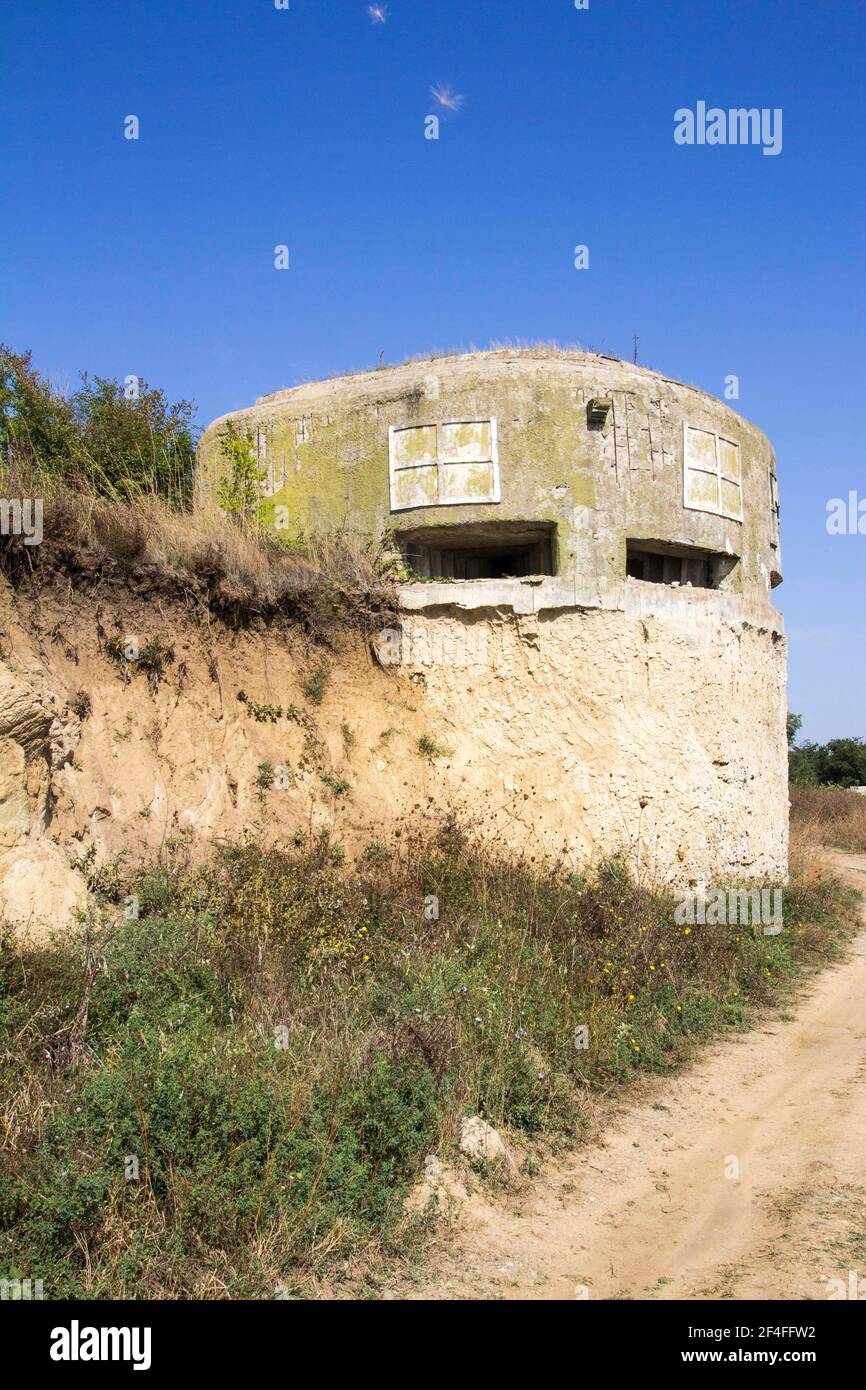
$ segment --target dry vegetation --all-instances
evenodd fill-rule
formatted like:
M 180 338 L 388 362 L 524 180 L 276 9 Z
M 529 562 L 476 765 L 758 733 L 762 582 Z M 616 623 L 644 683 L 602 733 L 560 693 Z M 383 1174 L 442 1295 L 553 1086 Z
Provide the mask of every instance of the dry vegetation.
M 858 853 L 866 853 L 866 796 L 853 791 L 816 786 L 791 785 L 791 846 L 822 846 L 839 848 Z
M 195 512 L 177 510 L 155 494 L 141 494 L 132 501 L 103 496 L 18 468 L 0 470 L 2 496 L 42 497 L 44 541 L 39 545 L 26 546 L 22 537 L 3 537 L 0 566 L 15 585 L 45 583 L 62 574 L 81 584 L 117 581 L 132 586 L 138 594 L 165 592 L 185 598 L 204 611 L 236 626 L 255 620 L 300 622 L 313 636 L 322 637 L 341 622 L 372 631 L 395 613 L 395 588 L 386 575 L 381 541 L 345 532 L 305 536 L 288 543 L 278 533 L 214 510 Z

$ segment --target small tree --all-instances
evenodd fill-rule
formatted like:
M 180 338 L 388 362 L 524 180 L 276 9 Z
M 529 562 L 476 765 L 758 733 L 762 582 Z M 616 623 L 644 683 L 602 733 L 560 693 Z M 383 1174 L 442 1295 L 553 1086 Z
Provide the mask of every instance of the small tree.
M 246 518 L 257 509 L 261 496 L 260 487 L 266 476 L 266 470 L 261 470 L 253 453 L 254 445 L 254 434 L 249 429 L 241 433 L 230 418 L 220 442 L 220 455 L 228 463 L 228 470 L 219 480 L 217 494 L 219 504 L 226 512 Z

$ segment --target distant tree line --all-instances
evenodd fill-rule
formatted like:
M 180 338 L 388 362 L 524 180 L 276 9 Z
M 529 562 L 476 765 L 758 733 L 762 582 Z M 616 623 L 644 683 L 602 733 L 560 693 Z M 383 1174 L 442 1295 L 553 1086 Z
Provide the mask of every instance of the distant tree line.
M 196 438 L 191 401 L 169 402 L 163 391 L 149 386 L 143 378 L 128 375 L 123 382 L 82 374 L 78 388 L 66 393 L 51 385 L 33 366 L 30 352 L 17 353 L 0 344 L 0 463 L 8 469 L 17 465 L 91 489 L 101 495 L 130 498 L 148 490 L 182 508 L 191 505 Z
M 800 785 L 820 785 L 847 788 L 866 785 L 866 740 L 858 737 L 832 739 L 825 744 L 806 741 L 799 745 L 794 742 L 802 723 L 801 716 L 789 712 L 787 719 L 787 732 L 789 752 L 789 780 Z

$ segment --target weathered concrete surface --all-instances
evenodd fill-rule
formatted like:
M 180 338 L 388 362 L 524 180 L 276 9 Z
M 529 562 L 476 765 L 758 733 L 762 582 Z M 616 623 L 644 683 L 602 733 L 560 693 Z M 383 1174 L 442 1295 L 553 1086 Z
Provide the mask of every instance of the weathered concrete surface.
M 740 558 L 725 587 L 747 594 L 763 593 L 781 577 L 778 518 L 769 479 L 775 472 L 773 450 L 763 434 L 724 403 L 699 390 L 620 360 L 583 352 L 507 350 L 433 359 L 298 387 L 266 396 L 231 418 L 255 434 L 258 460 L 268 477 L 263 490 L 274 506 L 284 508 L 289 531 L 344 525 L 370 533 L 527 521 L 543 522 L 555 528 L 555 573 L 601 594 L 625 578 L 625 539 L 687 544 Z M 389 484 L 390 432 L 419 431 L 413 450 L 433 449 L 425 433 L 450 421 L 495 421 L 500 501 L 424 506 L 424 487 L 417 488 L 417 505 L 395 507 Z M 741 474 L 743 521 L 685 506 L 684 457 L 684 428 L 715 432 L 737 446 Z M 213 504 L 220 468 L 219 443 L 227 416 L 210 425 L 200 443 L 196 486 L 199 505 Z M 589 403 L 600 397 L 612 402 L 602 427 L 591 425 Z M 440 443 L 439 448 L 458 458 L 460 444 Z

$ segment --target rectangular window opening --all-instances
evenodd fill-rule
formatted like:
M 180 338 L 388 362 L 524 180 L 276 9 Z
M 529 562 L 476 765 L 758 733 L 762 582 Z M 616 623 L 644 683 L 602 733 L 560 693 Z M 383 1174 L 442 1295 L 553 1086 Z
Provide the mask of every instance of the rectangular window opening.
M 427 527 L 398 533 L 397 539 L 401 552 L 416 576 L 426 579 L 473 580 L 517 578 L 555 574 L 555 527 L 553 523 L 526 523 L 505 521 L 457 526 Z
M 738 561 L 737 556 L 691 548 L 671 546 L 661 542 L 640 540 L 626 542 L 626 576 L 631 579 L 674 587 L 716 589 L 729 587 L 729 581 Z

